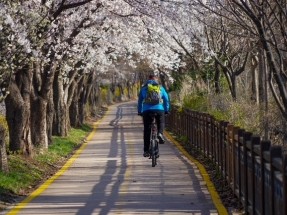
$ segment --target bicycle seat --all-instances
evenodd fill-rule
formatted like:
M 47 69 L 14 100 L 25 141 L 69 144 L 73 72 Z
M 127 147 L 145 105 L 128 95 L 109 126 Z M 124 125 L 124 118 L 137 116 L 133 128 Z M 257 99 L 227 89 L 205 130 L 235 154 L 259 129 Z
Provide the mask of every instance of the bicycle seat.
M 150 117 L 154 117 L 158 115 L 155 113 L 150 113 L 149 115 Z

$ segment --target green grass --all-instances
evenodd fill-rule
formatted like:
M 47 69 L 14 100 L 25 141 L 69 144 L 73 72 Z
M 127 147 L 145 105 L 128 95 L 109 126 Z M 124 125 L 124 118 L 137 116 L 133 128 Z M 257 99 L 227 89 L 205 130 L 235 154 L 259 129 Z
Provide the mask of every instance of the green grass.
M 82 128 L 72 128 L 69 132 L 68 137 L 53 137 L 53 144 L 49 146 L 48 150 L 35 150 L 39 153 L 35 153 L 34 157 L 30 158 L 19 155 L 14 154 L 8 156 L 9 169 L 9 173 L 5 173 L 0 171 L 0 196 L 2 192 L 8 193 L 13 193 L 19 195 L 25 194 L 27 189 L 37 185 L 37 183 L 43 179 L 50 176 L 52 174 L 61 166 L 66 159 L 70 157 L 73 151 L 80 146 L 88 131 L 91 131 L 91 128 L 87 125 L 83 125 Z

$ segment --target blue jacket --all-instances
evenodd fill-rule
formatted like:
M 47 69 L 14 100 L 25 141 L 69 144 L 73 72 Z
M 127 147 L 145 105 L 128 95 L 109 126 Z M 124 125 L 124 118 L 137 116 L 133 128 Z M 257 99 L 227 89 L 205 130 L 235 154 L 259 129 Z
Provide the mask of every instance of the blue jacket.
M 149 83 L 158 83 L 154 80 L 148 80 L 140 90 L 139 94 L 138 95 L 138 113 L 142 113 L 143 111 L 150 110 L 163 110 L 164 112 L 168 112 L 169 110 L 169 100 L 168 95 L 165 89 L 161 86 L 160 87 L 160 92 L 163 103 L 161 103 L 154 105 L 143 103 L 146 93 L 146 85 Z

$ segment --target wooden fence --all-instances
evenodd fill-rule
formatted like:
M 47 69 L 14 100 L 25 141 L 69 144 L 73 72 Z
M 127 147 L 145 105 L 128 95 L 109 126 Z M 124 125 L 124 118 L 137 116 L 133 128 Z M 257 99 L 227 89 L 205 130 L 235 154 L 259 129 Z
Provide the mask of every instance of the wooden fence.
M 176 135 L 186 137 L 188 144 L 200 151 L 215 164 L 223 177 L 245 208 L 246 214 L 271 215 L 287 215 L 287 154 L 283 153 L 281 146 L 272 146 L 271 142 L 267 140 L 262 140 L 260 136 L 251 133 L 226 121 L 216 121 L 213 116 L 188 109 L 184 109 L 179 112 L 177 106 L 171 106 L 171 112 L 166 118 L 166 126 L 174 131 Z

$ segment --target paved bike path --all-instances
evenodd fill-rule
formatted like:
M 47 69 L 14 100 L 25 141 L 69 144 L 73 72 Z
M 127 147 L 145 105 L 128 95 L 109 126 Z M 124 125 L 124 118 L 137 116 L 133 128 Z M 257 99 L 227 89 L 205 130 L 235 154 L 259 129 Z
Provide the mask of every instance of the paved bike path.
M 159 145 L 160 157 L 156 167 L 151 167 L 151 160 L 142 156 L 143 150 L 143 126 L 141 117 L 137 116 L 136 102 L 128 102 L 111 106 L 105 117 L 98 122 L 94 133 L 89 136 L 89 140 L 63 168 L 52 178 L 48 180 L 29 196 L 9 211 L 7 214 L 25 214 L 29 215 L 58 214 L 64 215 L 68 214 L 85 215 L 96 214 L 100 215 L 121 214 L 127 215 L 138 214 L 149 214 L 153 215 L 160 214 L 174 215 L 187 214 L 227 214 L 224 208 L 207 188 L 208 182 L 202 178 L 199 168 L 192 162 L 168 139 L 164 145 Z

